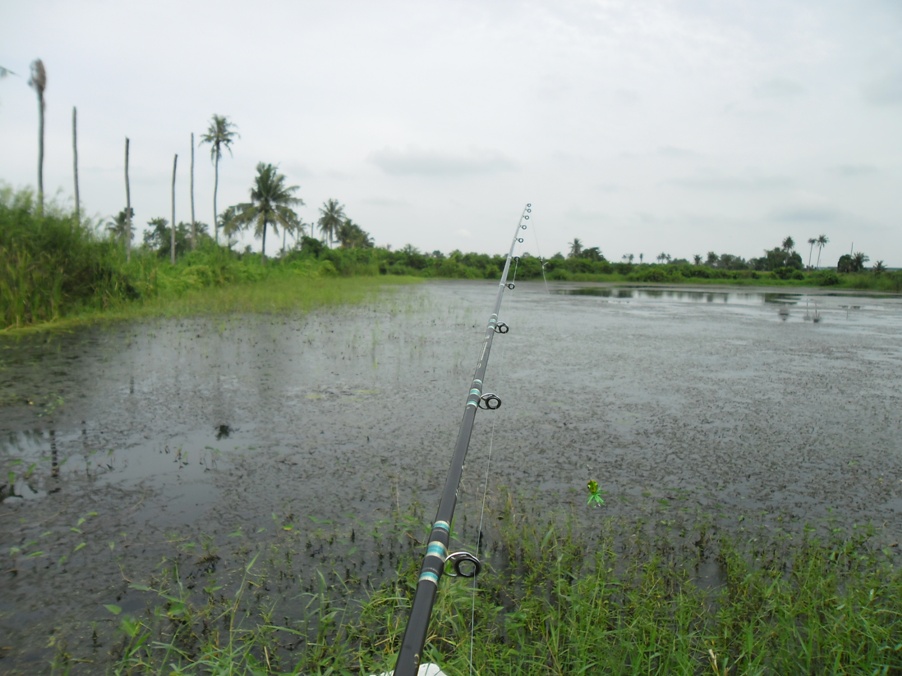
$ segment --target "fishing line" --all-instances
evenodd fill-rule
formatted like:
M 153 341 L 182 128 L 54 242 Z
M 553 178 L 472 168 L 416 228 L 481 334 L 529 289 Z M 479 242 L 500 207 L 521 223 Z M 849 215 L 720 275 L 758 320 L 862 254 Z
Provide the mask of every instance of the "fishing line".
M 481 507 L 477 530 L 476 541 L 477 557 L 480 553 L 480 549 L 483 541 L 483 529 L 486 507 L 488 482 L 490 474 L 497 417 L 493 417 L 490 429 L 487 459 L 482 494 Z M 472 592 L 470 634 L 470 649 L 469 656 L 470 674 L 474 673 L 475 619 L 475 608 L 478 589 L 478 581 L 475 575 L 472 581 Z M 501 382 L 503 378 L 506 348 L 506 341 L 501 344 L 498 372 L 495 382 Z M 519 262 L 519 258 L 514 258 L 515 262 L 512 283 L 516 283 L 516 276 Z
M 467 398 L 450 467 L 432 526 L 394 671 L 394 676 L 415 676 L 421 663 L 432 611 L 442 576 L 461 577 L 476 577 L 483 566 L 477 557 L 466 551 L 449 552 L 452 522 L 460 488 L 461 477 L 468 450 L 477 410 L 498 410 L 502 399 L 493 393 L 484 392 L 484 381 L 493 339 L 496 334 L 506 334 L 511 329 L 498 319 L 505 289 L 514 290 L 515 284 L 508 279 L 516 245 L 524 242 L 521 230 L 527 229 L 532 204 L 527 204 L 520 217 L 502 271 L 494 308 L 486 327 L 482 351 L 478 360 Z M 515 273 L 520 261 L 516 258 Z
M 533 235 L 535 240 L 536 246 L 536 250 L 540 261 L 543 280 L 545 288 L 546 294 L 550 294 L 550 292 L 546 275 L 546 263 L 544 257 L 542 256 L 538 237 L 537 228 L 533 226 Z

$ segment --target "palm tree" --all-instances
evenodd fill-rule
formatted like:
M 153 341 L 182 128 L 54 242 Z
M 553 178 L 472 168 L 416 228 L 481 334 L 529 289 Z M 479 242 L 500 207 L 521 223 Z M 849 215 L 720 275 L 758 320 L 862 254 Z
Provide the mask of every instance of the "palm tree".
M 329 198 L 319 210 L 321 215 L 318 221 L 318 227 L 329 245 L 336 241 L 339 229 L 346 218 L 344 211 L 344 206 L 340 204 L 337 200 Z
M 235 125 L 229 121 L 227 117 L 214 114 L 211 120 L 207 133 L 202 136 L 200 143 L 211 143 L 211 159 L 215 167 L 215 176 L 213 201 L 214 213 L 214 239 L 218 245 L 218 220 L 217 205 L 218 183 L 218 168 L 223 148 L 227 149 L 232 156 L 231 145 L 235 139 L 241 136 L 234 130 Z
M 133 233 L 129 227 L 129 223 L 134 213 L 132 209 L 127 207 L 119 212 L 116 217 L 107 222 L 106 228 L 115 239 L 125 242 L 133 238 Z
M 794 248 L 795 242 L 790 235 L 783 240 L 782 244 L 782 248 L 788 255 Z
M 811 267 L 810 263 L 811 259 L 814 245 L 817 244 L 817 238 L 810 238 L 806 241 L 808 242 L 810 246 L 808 266 L 809 270 Z
M 860 272 L 864 270 L 864 264 L 870 260 L 868 256 L 861 252 L 857 252 L 852 255 L 852 272 Z
M 817 239 L 816 245 L 817 245 L 819 249 L 819 253 L 817 261 L 816 267 L 819 267 L 819 262 L 822 250 L 829 241 L 828 237 L 822 233 Z
M 345 219 L 338 230 L 337 237 L 339 243 L 342 248 L 372 248 L 373 244 L 372 240 L 368 233 L 350 219 Z
M 282 252 L 283 254 L 287 252 L 287 235 L 291 234 L 296 245 L 299 240 L 304 236 L 305 229 L 308 224 L 305 224 L 300 216 L 293 226 L 284 226 L 283 231 Z
M 278 172 L 274 165 L 260 162 L 257 166 L 257 173 L 254 186 L 250 191 L 251 202 L 238 205 L 237 222 L 248 225 L 254 224 L 256 237 L 262 237 L 262 254 L 265 261 L 265 250 L 267 226 L 272 225 L 274 233 L 278 234 L 278 226 L 291 229 L 299 227 L 300 219 L 292 207 L 304 205 L 303 200 L 294 196 L 299 186 L 285 186 L 286 177 Z
M 243 225 L 240 220 L 239 215 L 239 205 L 233 205 L 228 207 L 221 213 L 220 218 L 219 227 L 221 227 L 226 239 L 227 246 L 230 250 L 232 246 L 237 240 L 236 235 L 242 229 Z
M 574 240 L 568 244 L 570 244 L 570 248 L 569 257 L 576 258 L 580 256 L 582 252 L 583 248 L 583 244 L 579 238 L 574 238 Z
M 43 168 L 44 146 L 44 115 L 46 106 L 44 96 L 47 78 L 45 69 L 41 59 L 36 59 L 31 64 L 31 77 L 28 84 L 36 91 L 39 104 L 39 138 L 38 161 L 38 191 L 39 213 L 43 213 Z

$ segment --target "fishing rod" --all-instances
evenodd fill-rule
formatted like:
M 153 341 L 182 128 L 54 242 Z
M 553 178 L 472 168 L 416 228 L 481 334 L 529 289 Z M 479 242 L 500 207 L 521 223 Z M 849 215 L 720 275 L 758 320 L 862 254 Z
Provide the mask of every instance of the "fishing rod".
M 440 578 L 450 563 L 452 570 L 446 571 L 449 577 L 474 577 L 481 571 L 481 562 L 470 552 L 448 553 L 451 525 L 457 500 L 457 494 L 475 420 L 477 409 L 495 410 L 501 406 L 501 399 L 492 393 L 483 393 L 483 383 L 494 335 L 508 333 L 509 327 L 498 319 L 505 289 L 514 289 L 514 284 L 507 279 L 516 244 L 524 242 L 519 230 L 526 230 L 532 206 L 528 203 L 521 214 L 502 273 L 494 309 L 487 325 L 482 351 L 478 360 L 466 403 L 451 464 L 428 542 L 411 609 L 394 672 L 395 676 L 415 676 L 418 671 Z

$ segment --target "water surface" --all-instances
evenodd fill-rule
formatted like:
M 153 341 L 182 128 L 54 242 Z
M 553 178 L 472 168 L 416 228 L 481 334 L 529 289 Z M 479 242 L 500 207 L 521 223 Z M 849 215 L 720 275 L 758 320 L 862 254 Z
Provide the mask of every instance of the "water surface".
M 0 605 L 0 630 L 9 646 L 0 664 L 25 671 L 47 657 L 47 635 L 77 627 L 86 646 L 96 626 L 111 635 L 117 622 L 102 607 L 113 602 L 136 613 L 146 601 L 128 585 L 149 579 L 174 549 L 201 541 L 214 544 L 221 568 L 240 568 L 252 553 L 280 541 L 286 528 L 363 530 L 416 503 L 431 517 L 439 499 L 497 283 L 441 282 L 397 290 L 374 304 L 295 317 L 260 315 L 116 325 L 0 342 L 0 465 L 6 484 L 0 509 L 0 558 L 5 577 Z M 501 410 L 479 413 L 460 495 L 457 517 L 473 525 L 478 519 L 487 467 L 489 505 L 507 488 L 535 513 L 572 513 L 589 529 L 602 513 L 631 519 L 658 518 L 672 504 L 683 514 L 707 514 L 717 528 L 801 529 L 806 523 L 824 527 L 874 523 L 881 543 L 898 544 L 902 526 L 902 299 L 889 297 L 712 289 L 615 288 L 595 285 L 520 283 L 505 298 L 501 318 L 512 331 L 495 339 L 485 389 L 502 397 Z M 332 552 L 296 551 L 299 576 L 325 566 L 349 567 L 338 542 Z M 597 479 L 608 501 L 603 511 L 585 508 L 586 480 Z M 358 541 L 353 566 L 375 575 L 376 563 Z

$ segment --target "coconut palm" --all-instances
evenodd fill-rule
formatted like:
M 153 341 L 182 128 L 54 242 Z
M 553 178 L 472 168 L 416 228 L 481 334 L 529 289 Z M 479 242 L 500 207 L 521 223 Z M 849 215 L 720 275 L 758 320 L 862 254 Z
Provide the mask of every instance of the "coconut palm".
M 257 166 L 257 173 L 254 186 L 250 191 L 251 202 L 237 205 L 237 222 L 246 225 L 253 225 L 255 229 L 255 237 L 262 237 L 262 253 L 265 261 L 265 251 L 267 226 L 272 226 L 274 233 L 278 234 L 278 226 L 291 229 L 299 227 L 300 219 L 292 207 L 304 205 L 303 200 L 293 195 L 300 187 L 285 185 L 286 177 L 278 172 L 274 165 L 260 162 Z
M 782 249 L 788 254 L 794 249 L 795 243 L 792 237 L 788 236 L 783 240 L 782 245 Z
M 299 240 L 304 236 L 305 229 L 308 224 L 304 223 L 300 217 L 295 225 L 289 226 L 283 226 L 282 254 L 287 253 L 287 235 L 291 234 L 296 245 Z
M 238 217 L 240 212 L 238 205 L 233 205 L 228 207 L 221 213 L 220 218 L 219 227 L 221 228 L 226 239 L 227 246 L 230 250 L 232 246 L 237 240 L 237 233 L 241 230 L 243 226 Z
M 344 211 L 344 205 L 341 205 L 337 200 L 329 198 L 319 210 L 321 215 L 317 224 L 326 242 L 331 246 L 333 242 L 337 240 L 339 229 L 346 218 Z
M 569 257 L 574 258 L 579 258 L 583 250 L 583 244 L 579 238 L 574 238 L 574 240 L 569 243 L 570 247 Z
M 810 238 L 806 241 L 808 242 L 810 246 L 808 266 L 809 270 L 811 268 L 810 264 L 814 245 L 817 244 L 817 238 Z
M 43 213 L 43 168 L 44 146 L 44 115 L 46 106 L 44 96 L 47 78 L 45 69 L 41 59 L 36 59 L 31 64 L 31 77 L 28 84 L 36 91 L 39 104 L 39 138 L 38 161 L 38 199 L 39 213 Z
M 852 272 L 859 272 L 863 271 L 865 266 L 864 264 L 870 260 L 868 256 L 861 252 L 855 252 L 852 256 Z
M 822 250 L 827 243 L 829 243 L 829 239 L 826 235 L 822 234 L 817 239 L 816 244 L 819 250 L 818 258 L 817 260 L 816 267 L 819 267 L 819 262 L 821 255 Z
M 215 176 L 213 201 L 214 213 L 214 239 L 218 245 L 218 221 L 217 205 L 218 183 L 218 168 L 223 148 L 227 149 L 232 156 L 231 145 L 235 139 L 241 136 L 234 130 L 235 125 L 229 121 L 227 117 L 214 114 L 206 134 L 201 137 L 200 143 L 209 143 L 211 147 L 211 159 L 215 167 Z
M 127 242 L 135 236 L 129 225 L 130 221 L 134 214 L 134 210 L 128 207 L 122 210 L 106 224 L 106 228 L 113 238 L 123 242 Z
M 373 243 L 368 233 L 350 219 L 346 219 L 339 227 L 337 234 L 337 240 L 342 248 L 369 248 L 373 247 Z

